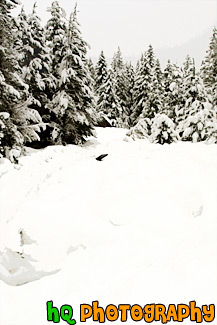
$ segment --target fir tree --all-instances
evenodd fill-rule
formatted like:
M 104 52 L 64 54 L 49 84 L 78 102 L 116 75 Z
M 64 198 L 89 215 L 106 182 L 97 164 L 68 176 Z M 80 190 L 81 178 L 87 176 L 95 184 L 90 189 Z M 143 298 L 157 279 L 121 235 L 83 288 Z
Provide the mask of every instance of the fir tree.
M 184 104 L 183 85 L 183 73 L 180 69 L 176 64 L 172 64 L 168 59 L 168 62 L 165 69 L 164 70 L 163 74 L 164 96 L 164 108 L 161 112 L 165 114 L 177 125 L 179 121 L 178 116 L 177 118 L 178 111 L 182 108 Z
M 129 63 L 125 65 L 125 80 L 126 86 L 125 84 L 126 90 L 126 106 L 124 120 L 126 125 L 129 127 L 132 125 L 130 118 L 133 112 L 133 93 L 135 82 L 135 72 L 133 67 L 131 63 Z
M 95 83 L 95 79 L 96 75 L 94 66 L 92 61 L 90 57 L 88 61 L 87 60 L 88 66 L 88 68 L 91 79 L 92 86 L 94 89 Z
M 112 61 L 111 66 L 113 72 L 118 72 L 119 70 L 123 70 L 124 66 L 124 64 L 121 51 L 120 48 L 121 47 L 118 47 L 118 51 L 115 53 Z
M 182 140 L 195 142 L 202 141 L 215 137 L 214 134 L 215 134 L 214 130 L 216 126 L 216 112 L 212 109 L 212 105 L 209 101 L 207 94 L 202 81 L 198 74 L 195 70 L 195 64 L 193 60 L 187 57 L 185 62 L 183 66 L 184 78 L 184 82 L 183 86 L 185 102 L 184 106 L 178 112 L 180 116 L 179 119 L 178 130 L 182 137 Z
M 128 102 L 127 104 L 128 97 L 127 80 L 126 71 L 121 52 L 119 47 L 118 50 L 115 54 L 113 58 L 111 66 L 114 79 L 114 86 L 115 92 L 122 110 L 122 117 L 123 126 L 127 126 L 127 118 Z
M 64 45 L 65 41 L 67 28 L 66 19 L 66 14 L 64 10 L 60 6 L 58 2 L 59 1 L 54 1 L 51 6 L 47 11 L 51 13 L 51 17 L 48 21 L 45 28 L 46 38 L 48 45 L 50 49 L 51 63 L 51 67 L 50 67 L 52 75 L 57 79 L 56 83 L 59 84 L 58 83 L 60 64 L 62 60 L 62 49 Z
M 94 108 L 93 92 L 91 88 L 91 79 L 89 73 L 86 56 L 87 48 L 87 43 L 82 39 L 77 18 L 77 11 L 76 5 L 73 14 L 71 14 L 68 27 L 67 32 L 60 55 L 58 74 L 55 75 L 58 81 L 58 90 L 50 104 L 49 107 L 54 113 L 56 117 L 54 125 L 55 125 L 53 135 L 55 143 L 74 143 L 76 144 L 84 142 L 87 137 L 93 134 L 93 126 L 96 118 Z
M 202 103 L 196 100 L 192 105 L 192 111 L 190 115 L 181 123 L 179 129 L 183 130 L 182 139 L 186 141 L 196 142 L 205 141 L 209 143 L 217 143 L 217 123 L 216 114 L 212 108 L 212 104 L 205 102 Z
M 98 92 L 97 111 L 98 111 L 100 115 L 105 116 L 110 120 L 113 126 L 122 127 L 122 111 L 117 97 L 115 91 L 113 81 L 112 71 L 110 69 L 107 74 L 107 78 L 106 79 L 99 89 Z
M 0 112 L 0 159 L 3 155 L 3 157 L 11 158 L 8 154 L 8 149 L 19 147 L 21 148 L 22 144 L 23 146 L 23 141 L 22 137 L 20 137 L 19 133 L 15 125 L 13 124 L 9 114 L 6 112 Z M 13 161 L 13 157 L 11 160 Z
M 16 35 L 15 49 L 18 53 L 18 61 L 23 70 L 22 76 L 24 80 L 29 86 L 29 93 L 33 98 L 35 102 L 31 106 L 39 111 L 40 115 L 44 115 L 50 113 L 44 108 L 48 101 L 47 92 L 49 95 L 49 89 L 54 87 L 53 79 L 50 78 L 50 71 L 49 67 L 51 62 L 48 49 L 46 45 L 44 30 L 41 26 L 40 19 L 36 13 L 36 5 L 35 3 L 32 12 L 28 17 L 25 13 L 23 7 L 16 21 L 17 30 Z
M 28 107 L 32 104 L 32 99 L 29 95 L 28 91 L 28 87 L 23 81 L 21 77 L 22 70 L 18 63 L 16 55 L 14 52 L 14 44 L 15 40 L 14 25 L 13 19 L 10 15 L 10 11 L 19 3 L 15 0 L 0 0 L 0 45 L 1 43 L 0 52 L 0 112 L 3 112 L 4 114 L 0 116 L 1 122 L 1 152 L 5 155 L 8 150 L 12 148 L 20 148 L 20 150 L 26 141 L 30 142 L 39 139 L 40 126 L 43 127 L 41 118 L 37 111 Z M 5 119 L 5 115 L 8 117 Z
M 152 77 L 151 81 L 149 85 L 150 93 L 149 93 L 145 102 L 143 110 L 141 114 L 142 119 L 143 118 L 147 118 L 150 120 L 152 120 L 156 114 L 160 112 L 164 113 L 164 95 L 163 78 L 160 66 L 160 63 L 157 59 L 153 68 Z
M 130 118 L 132 122 L 132 124 L 136 124 L 140 115 L 145 108 L 145 106 L 151 92 L 151 84 L 153 77 L 153 69 L 155 65 L 155 59 L 153 49 L 151 45 L 150 44 L 149 48 L 141 58 L 140 61 L 137 66 L 137 70 L 135 79 L 134 94 L 134 107 L 133 112 Z
M 151 134 L 150 138 L 151 142 L 156 143 L 158 143 L 162 145 L 166 143 L 169 144 L 173 142 L 177 142 L 179 140 L 179 136 L 177 132 L 175 130 L 175 125 L 173 122 L 167 115 L 163 114 L 156 114 L 153 120 L 152 126 L 151 129 Z
M 217 29 L 215 28 L 214 28 L 210 43 L 205 58 L 202 63 L 201 68 L 201 76 L 204 82 L 206 88 L 208 92 L 213 98 L 215 103 L 213 104 L 217 105 Z
M 20 66 L 21 67 L 25 66 L 28 60 L 28 56 L 30 56 L 33 51 L 32 47 L 30 47 L 29 43 L 31 36 L 31 32 L 30 27 L 28 24 L 28 19 L 24 9 L 24 7 L 22 7 L 20 12 L 17 18 L 14 18 L 14 29 L 15 33 L 14 38 L 15 36 L 14 43 L 14 48 L 17 58 L 17 60 Z
M 95 88 L 97 95 L 101 86 L 104 84 L 105 80 L 107 80 L 108 71 L 107 70 L 107 65 L 105 57 L 103 51 L 101 51 L 98 61 L 96 65 L 95 72 Z
M 134 140 L 139 139 L 149 139 L 149 138 L 150 120 L 146 118 L 140 118 L 137 124 L 128 131 L 126 135 Z

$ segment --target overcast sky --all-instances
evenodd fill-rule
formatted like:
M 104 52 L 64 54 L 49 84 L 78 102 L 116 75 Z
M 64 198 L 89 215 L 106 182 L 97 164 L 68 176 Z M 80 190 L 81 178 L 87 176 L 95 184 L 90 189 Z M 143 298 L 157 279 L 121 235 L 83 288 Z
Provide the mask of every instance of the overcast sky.
M 111 58 L 119 45 L 125 59 L 135 61 L 147 48 L 151 43 L 156 53 L 164 66 L 166 59 L 170 58 L 173 62 L 177 61 L 180 64 L 187 54 L 194 56 L 198 66 L 204 56 L 211 36 L 213 27 L 217 25 L 217 0 L 77 0 L 78 8 L 78 19 L 80 23 L 83 37 L 90 44 L 91 48 L 89 54 L 93 59 L 98 58 L 100 51 L 103 50 L 107 58 Z M 44 24 L 51 15 L 45 10 L 51 5 L 52 0 L 37 0 L 39 14 Z M 67 16 L 72 11 L 76 1 L 70 0 L 60 0 L 59 3 L 66 10 Z M 27 13 L 30 12 L 35 0 L 21 0 Z

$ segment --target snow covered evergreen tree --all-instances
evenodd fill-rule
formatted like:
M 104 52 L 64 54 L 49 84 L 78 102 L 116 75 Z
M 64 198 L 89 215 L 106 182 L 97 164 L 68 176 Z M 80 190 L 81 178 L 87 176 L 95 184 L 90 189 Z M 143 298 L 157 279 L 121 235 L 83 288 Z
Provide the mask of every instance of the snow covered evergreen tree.
M 147 99 L 148 99 L 151 92 L 151 84 L 153 77 L 153 70 L 155 63 L 155 59 L 153 49 L 151 45 L 150 44 L 149 48 L 141 58 L 139 63 L 137 64 L 137 68 L 135 80 L 134 93 L 133 98 L 134 96 L 134 107 L 133 112 L 130 118 L 131 120 L 132 125 L 135 125 L 138 121 L 138 119 L 140 115 L 145 108 L 145 106 Z
M 203 80 L 208 93 L 209 94 L 213 97 L 214 104 L 217 105 L 217 29 L 215 28 L 214 28 L 210 43 L 205 58 L 202 63 L 201 68 L 201 76 Z
M 127 63 L 125 66 L 125 74 L 126 92 L 126 107 L 124 119 L 125 123 L 129 128 L 131 125 L 130 117 L 133 111 L 133 93 L 135 81 L 135 71 L 131 63 Z
M 212 104 L 206 102 L 202 103 L 195 101 L 192 105 L 192 113 L 181 123 L 180 121 L 179 131 L 183 131 L 182 140 L 194 142 L 193 143 L 201 141 L 205 141 L 209 143 L 217 143 L 217 123 L 216 114 L 212 108 Z
M 113 77 L 112 72 L 110 69 L 107 74 L 107 77 L 103 82 L 101 86 L 98 90 L 97 110 L 100 116 L 106 116 L 110 121 L 112 125 L 118 127 L 122 127 L 122 111 L 119 102 L 118 98 L 116 95 L 113 82 Z
M 14 28 L 14 22 L 9 12 L 19 3 L 15 0 L 1 0 L 0 3 L 0 81 L 0 110 L 1 114 L 0 118 L 1 122 L 0 132 L 1 140 L 1 148 L 0 150 L 3 155 L 7 156 L 6 152 L 16 148 L 20 151 L 26 141 L 30 142 L 35 140 L 39 140 L 38 132 L 40 132 L 40 127 L 43 127 L 41 118 L 37 111 L 29 107 L 32 103 L 32 99 L 29 95 L 28 91 L 28 87 L 23 81 L 21 76 L 22 72 L 21 68 L 19 65 L 14 48 L 15 37 Z M 13 155 L 10 155 L 11 160 L 13 160 Z
M 207 94 L 202 81 L 198 74 L 195 70 L 194 60 L 187 57 L 183 67 L 184 75 L 184 84 L 183 86 L 185 102 L 184 106 L 179 110 L 179 115 L 181 115 L 178 126 L 178 130 L 181 136 L 182 136 L 182 140 L 195 142 L 202 141 L 210 139 L 215 142 L 214 138 L 216 137 L 216 113 L 212 105 L 209 101 Z
M 123 70 L 124 66 L 124 64 L 121 51 L 119 46 L 118 49 L 116 53 L 114 54 L 111 64 L 111 68 L 113 72 L 118 72 L 119 70 Z
M 94 89 L 95 85 L 95 69 L 92 61 L 90 57 L 88 61 L 87 60 L 88 64 L 89 74 L 90 74 L 92 86 Z
M 137 124 L 128 131 L 126 135 L 134 140 L 139 139 L 149 139 L 149 138 L 150 120 L 146 118 L 140 118 Z
M 165 69 L 164 70 L 163 74 L 164 94 L 164 109 L 162 113 L 166 114 L 176 125 L 178 124 L 180 116 L 178 118 L 177 115 L 179 111 L 179 115 L 181 115 L 181 111 L 180 113 L 179 110 L 183 107 L 184 103 L 183 86 L 183 73 L 179 67 L 175 64 L 172 64 L 168 59 L 168 62 Z
M 98 61 L 96 65 L 95 72 L 95 86 L 96 94 L 98 94 L 98 92 L 101 86 L 104 84 L 105 80 L 107 80 L 108 71 L 107 68 L 107 64 L 103 51 L 101 51 Z
M 57 78 L 56 83 L 57 85 L 60 72 L 60 64 L 62 60 L 62 48 L 63 48 L 66 36 L 67 27 L 66 18 L 66 14 L 64 10 L 60 6 L 58 2 L 59 1 L 54 1 L 51 6 L 52 7 L 48 8 L 48 12 L 50 12 L 51 16 L 46 25 L 45 30 L 46 39 L 48 43 L 48 45 L 50 49 L 51 63 L 51 67 L 50 67 L 52 75 L 56 78 Z
M 18 61 L 22 69 L 22 77 L 29 87 L 29 92 L 33 99 L 33 103 L 31 107 L 38 110 L 41 115 L 48 115 L 48 110 L 44 108 L 48 101 L 47 93 L 49 93 L 49 89 L 54 87 L 54 81 L 50 77 L 49 71 L 50 61 L 49 51 L 46 45 L 45 35 L 39 18 L 36 13 L 36 5 L 35 3 L 31 14 L 27 16 L 23 8 L 16 20 L 16 36 L 15 49 L 18 53 Z
M 31 37 L 31 32 L 30 27 L 28 24 L 28 20 L 27 15 L 25 12 L 24 7 L 22 7 L 20 12 L 17 18 L 14 18 L 14 31 L 15 33 L 14 38 L 15 36 L 14 43 L 14 47 L 15 51 L 19 65 L 22 67 L 26 64 L 26 60 L 28 60 L 27 56 L 27 54 L 25 58 L 25 55 L 27 52 L 30 56 L 30 53 L 34 51 L 32 50 L 34 49 L 30 48 L 29 42 Z
M 123 124 L 127 117 L 127 95 L 126 72 L 125 67 L 120 49 L 119 47 L 117 52 L 114 56 L 111 64 L 113 76 L 114 78 L 114 86 L 115 92 L 122 110 L 122 114 Z
M 156 114 L 153 120 L 151 128 L 151 134 L 150 138 L 151 142 L 156 143 L 158 143 L 162 145 L 166 143 L 170 144 L 170 143 L 179 141 L 179 136 L 177 132 L 175 130 L 175 125 L 173 122 L 167 115 L 163 114 Z
M 13 162 L 13 157 L 11 158 L 9 153 L 10 149 L 18 147 L 21 148 L 23 144 L 23 140 L 18 131 L 16 127 L 13 123 L 8 112 L 0 112 L 0 158 L 3 157 L 1 156 L 6 157 L 12 160 Z
M 149 93 L 145 102 L 143 110 L 141 114 L 142 119 L 143 118 L 147 118 L 151 121 L 157 113 L 164 112 L 164 95 L 163 78 L 160 66 L 160 64 L 159 60 L 156 60 L 154 65 L 152 69 L 152 77 L 149 84 L 150 93 Z
M 58 49 L 58 68 L 56 72 L 57 85 L 55 93 L 52 100 L 49 105 L 50 110 L 55 114 L 54 129 L 53 135 L 54 143 L 76 143 L 74 144 L 83 143 L 88 136 L 93 135 L 93 127 L 96 117 L 94 106 L 93 92 L 91 88 L 91 81 L 86 56 L 87 48 L 87 43 L 82 39 L 77 18 L 77 10 L 75 5 L 74 13 L 70 15 L 69 25 L 66 33 L 66 37 L 63 37 L 63 43 L 62 50 Z

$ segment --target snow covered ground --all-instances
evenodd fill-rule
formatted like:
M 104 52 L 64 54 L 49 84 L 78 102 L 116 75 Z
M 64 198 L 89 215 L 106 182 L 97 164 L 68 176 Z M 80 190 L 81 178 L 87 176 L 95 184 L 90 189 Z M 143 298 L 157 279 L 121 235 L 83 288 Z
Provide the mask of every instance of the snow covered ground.
M 91 304 L 96 299 L 104 309 L 108 304 L 138 304 L 142 306 L 149 303 L 178 304 L 196 300 L 198 306 L 217 303 L 217 145 L 182 143 L 161 146 L 149 143 L 145 140 L 125 141 L 125 129 L 105 129 L 97 128 L 97 138 L 92 138 L 82 147 L 70 145 L 65 147 L 57 146 L 39 150 L 28 149 L 30 155 L 20 158 L 20 164 L 15 166 L 3 159 L 0 164 L 0 311 L 0 324 L 5 325 L 39 325 L 47 324 L 46 304 L 47 300 L 53 300 L 55 306 L 59 308 L 65 303 L 73 307 L 75 318 L 79 324 L 80 304 Z M 102 154 L 109 154 L 102 162 L 98 161 L 94 158 Z M 191 324 L 189 317 L 184 323 Z

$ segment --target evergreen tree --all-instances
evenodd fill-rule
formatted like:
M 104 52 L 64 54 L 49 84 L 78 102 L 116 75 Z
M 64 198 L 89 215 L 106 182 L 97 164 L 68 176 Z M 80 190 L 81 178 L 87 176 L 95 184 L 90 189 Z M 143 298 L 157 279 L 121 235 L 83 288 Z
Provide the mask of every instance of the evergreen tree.
M 164 84 L 165 91 L 169 91 L 170 90 L 170 86 L 174 79 L 174 64 L 171 63 L 169 59 L 167 62 L 167 64 L 163 72 L 163 76 Z
M 96 75 L 94 66 L 92 61 L 90 57 L 88 61 L 87 60 L 88 66 L 88 68 L 91 79 L 91 83 L 93 88 L 95 87 L 95 79 Z
M 115 53 L 112 61 L 111 66 L 113 72 L 118 72 L 119 70 L 123 70 L 124 66 L 122 55 L 120 48 L 121 47 L 118 47 L 118 51 Z
M 155 65 L 155 59 L 153 49 L 151 45 L 150 44 L 149 48 L 141 58 L 140 61 L 137 66 L 137 70 L 135 79 L 134 96 L 134 107 L 133 112 L 130 118 L 134 126 L 138 121 L 138 119 L 140 115 L 145 107 L 147 99 L 148 99 L 151 92 L 151 84 L 153 77 L 153 69 Z
M 97 95 L 101 86 L 104 84 L 105 80 L 107 80 L 108 71 L 107 70 L 107 65 L 105 57 L 103 51 L 101 51 L 98 61 L 96 65 L 95 72 L 95 88 Z
M 215 28 L 214 28 L 210 43 L 205 58 L 202 63 L 201 68 L 201 76 L 203 80 L 208 93 L 209 94 L 213 97 L 214 105 L 217 105 L 217 29 Z
M 62 49 L 64 45 L 66 37 L 67 26 L 66 21 L 66 14 L 64 10 L 60 6 L 58 2 L 59 1 L 54 1 L 51 6 L 52 7 L 48 8 L 48 12 L 50 12 L 51 16 L 46 25 L 45 30 L 46 39 L 48 43 L 50 50 L 51 61 L 51 65 L 50 69 L 52 74 L 56 79 L 57 77 L 56 83 L 57 85 L 60 72 L 59 70 L 61 69 L 60 65 L 62 60 Z
M 126 135 L 134 140 L 139 139 L 149 139 L 149 138 L 150 120 L 146 118 L 140 118 L 137 124 L 128 131 Z
M 179 115 L 181 115 L 179 118 L 178 130 L 181 135 L 183 140 L 195 142 L 207 140 L 215 137 L 216 117 L 216 112 L 212 109 L 212 105 L 209 101 L 207 94 L 202 81 L 198 74 L 195 70 L 195 64 L 193 60 L 187 57 L 185 62 L 183 66 L 184 78 L 184 82 L 183 86 L 185 103 L 183 107 L 179 111 Z
M 179 136 L 177 132 L 175 130 L 175 125 L 173 122 L 167 115 L 163 114 L 156 114 L 153 120 L 152 126 L 151 129 L 151 134 L 150 138 L 151 142 L 156 143 L 158 143 L 162 145 L 166 143 L 170 144 L 170 143 L 179 141 Z
M 57 93 L 53 97 L 53 99 L 49 105 L 50 110 L 52 110 L 56 116 L 53 137 L 55 143 L 83 143 L 88 136 L 93 135 L 93 126 L 96 118 L 94 108 L 93 92 L 91 88 L 91 79 L 89 73 L 86 56 L 87 48 L 87 43 L 82 39 L 77 18 L 77 12 L 76 5 L 73 14 L 71 14 L 66 36 L 64 39 L 63 46 L 61 52 L 58 51 L 59 55 L 59 68 L 56 73 L 56 77 L 58 81 Z
M 49 111 L 44 108 L 48 101 L 49 89 L 54 87 L 54 82 L 52 78 L 50 78 L 50 71 L 49 67 L 51 62 L 50 60 L 49 51 L 46 45 L 44 30 L 41 26 L 40 19 L 36 13 L 36 5 L 35 3 L 32 12 L 28 17 L 25 13 L 23 7 L 21 12 L 16 20 L 16 25 L 17 29 L 16 36 L 15 49 L 18 53 L 18 61 L 22 69 L 22 76 L 24 80 L 29 87 L 29 94 L 33 97 L 34 101 L 31 107 L 38 110 L 41 115 L 48 115 Z
M 184 140 L 193 142 L 206 141 L 209 143 L 217 143 L 217 123 L 216 114 L 212 108 L 212 104 L 206 102 L 200 103 L 202 102 L 195 101 L 192 105 L 192 111 L 190 115 L 182 122 L 180 122 L 179 131 L 181 130 L 183 131 L 182 138 Z
M 31 32 L 30 27 L 28 24 L 28 19 L 24 9 L 24 7 L 22 7 L 20 12 L 17 18 L 14 18 L 14 49 L 16 54 L 17 60 L 20 66 L 21 67 L 25 66 L 28 59 L 27 57 L 30 56 L 33 51 L 32 47 L 30 47 L 29 43 L 31 36 Z
M 159 59 L 156 59 L 155 65 L 154 68 L 154 75 L 158 83 L 162 85 L 163 81 L 163 72 L 162 72 Z
M 179 110 L 183 107 L 184 103 L 183 86 L 183 73 L 180 69 L 176 64 L 172 64 L 168 59 L 168 62 L 165 69 L 164 70 L 163 74 L 164 96 L 164 110 L 161 112 L 165 114 L 177 125 L 179 121 L 177 115 Z
M 19 90 L 23 90 L 26 86 L 20 77 L 21 70 L 19 65 L 13 54 L 13 50 L 12 45 L 14 42 L 14 37 L 13 20 L 10 14 L 11 9 L 13 9 L 19 2 L 15 0 L 13 1 L 1 0 L 0 3 L 0 59 L 0 111 L 9 110 L 12 103 L 16 103 L 20 96 Z
M 116 95 L 113 82 L 113 77 L 112 72 L 110 69 L 107 74 L 107 78 L 106 79 L 99 89 L 98 92 L 97 111 L 98 111 L 100 115 L 105 116 L 110 120 L 113 126 L 122 127 L 122 112 L 121 108 L 119 104 L 119 101 Z
M 39 139 L 40 126 L 43 127 L 41 118 L 37 111 L 28 107 L 32 104 L 32 99 L 29 95 L 28 91 L 28 87 L 23 81 L 21 77 L 22 70 L 18 63 L 18 62 L 14 48 L 15 37 L 14 28 L 14 22 L 9 12 L 19 3 L 15 0 L 1 0 L 0 3 L 0 80 L 0 108 L 1 116 L 0 114 L 1 125 L 0 129 L 1 145 L 1 154 L 6 155 L 6 151 L 7 151 L 13 148 L 17 148 L 21 149 L 26 141 L 30 142 Z
M 152 77 L 149 85 L 150 93 L 149 93 L 145 102 L 143 110 L 140 117 L 147 118 L 150 120 L 152 120 L 156 114 L 160 112 L 164 112 L 164 95 L 163 78 L 160 66 L 160 62 L 157 59 L 153 68 Z
M 115 54 L 113 58 L 111 66 L 114 79 L 114 86 L 115 92 L 122 110 L 122 115 L 121 120 L 122 118 L 123 125 L 127 126 L 127 114 L 128 106 L 127 108 L 128 102 L 127 104 L 128 96 L 127 82 L 126 69 L 123 60 L 122 55 L 119 47 L 118 50 Z
M 125 65 L 125 70 L 126 96 L 126 106 L 124 119 L 125 123 L 128 127 L 130 127 L 132 123 L 131 124 L 130 116 L 132 115 L 133 111 L 133 93 L 135 82 L 135 72 L 133 67 L 131 63 L 129 63 Z

